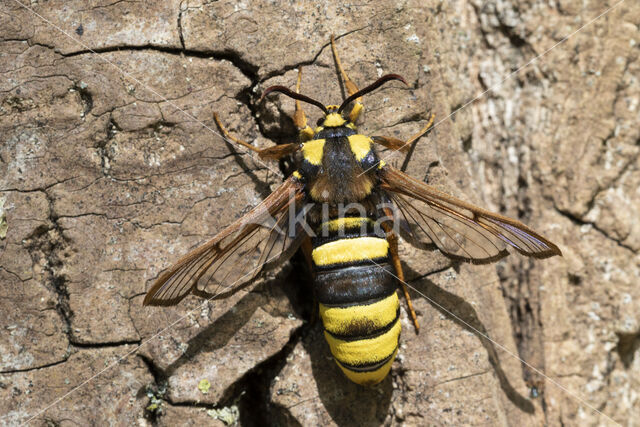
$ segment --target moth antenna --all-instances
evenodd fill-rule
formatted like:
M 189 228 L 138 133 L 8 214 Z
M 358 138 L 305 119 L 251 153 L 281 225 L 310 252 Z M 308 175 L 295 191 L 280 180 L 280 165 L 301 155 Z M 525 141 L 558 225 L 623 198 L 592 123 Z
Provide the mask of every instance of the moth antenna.
M 338 109 L 338 113 L 341 113 L 344 108 L 350 103 L 362 96 L 373 91 L 388 81 L 394 80 L 398 80 L 407 85 L 408 85 L 402 76 L 395 74 L 388 74 L 381 77 L 377 80 L 368 86 L 358 91 L 347 98 L 344 101 Z
M 316 106 L 322 110 L 326 114 L 328 114 L 328 110 L 322 103 L 311 98 L 307 96 L 294 92 L 287 88 L 279 85 L 275 85 L 268 88 L 264 91 L 258 102 L 262 102 L 265 97 L 269 94 L 273 92 L 279 92 L 291 98 Z

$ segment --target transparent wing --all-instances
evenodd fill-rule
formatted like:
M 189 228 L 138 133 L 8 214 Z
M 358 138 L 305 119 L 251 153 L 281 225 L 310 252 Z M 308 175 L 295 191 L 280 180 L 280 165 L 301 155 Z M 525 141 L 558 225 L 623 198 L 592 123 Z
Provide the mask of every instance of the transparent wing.
M 225 297 L 245 286 L 261 271 L 271 268 L 289 258 L 295 251 L 306 234 L 296 224 L 295 219 L 300 210 L 299 206 L 304 197 L 302 185 L 294 178 L 289 178 L 260 204 L 244 216 L 226 228 L 212 239 L 184 256 L 174 265 L 160 276 L 145 296 L 143 305 L 175 305 L 190 293 L 206 298 Z
M 399 231 L 407 240 L 419 247 L 427 247 L 435 244 L 445 255 L 478 263 L 492 262 L 507 255 L 506 247 L 510 246 L 524 255 L 539 258 L 545 258 L 555 255 L 561 255 L 559 248 L 554 244 L 520 222 L 485 210 L 455 198 L 405 174 L 390 166 L 385 166 L 381 172 L 381 188 L 385 190 L 398 207 L 399 220 L 406 222 L 407 228 Z

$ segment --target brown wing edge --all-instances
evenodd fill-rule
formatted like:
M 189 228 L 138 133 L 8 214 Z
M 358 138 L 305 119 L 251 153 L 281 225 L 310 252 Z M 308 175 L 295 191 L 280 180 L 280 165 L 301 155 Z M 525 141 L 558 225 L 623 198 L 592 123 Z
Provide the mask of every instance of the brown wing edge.
M 401 237 L 413 246 L 419 249 L 431 251 L 437 250 L 452 260 L 462 262 L 467 262 L 478 265 L 493 263 L 509 255 L 509 252 L 505 249 L 498 251 L 495 255 L 482 258 L 474 257 L 467 257 L 450 253 L 444 250 L 431 240 L 427 243 L 422 241 L 412 234 L 409 224 L 403 225 L 408 222 L 405 216 L 409 215 L 402 203 L 410 204 L 398 194 L 389 194 L 390 199 L 405 218 L 398 218 L 401 222 L 400 233 Z M 389 214 L 388 217 L 394 217 L 393 214 Z M 395 217 L 399 216 L 396 213 Z
M 468 210 L 474 214 L 473 219 L 458 212 L 453 212 L 458 216 L 462 217 L 479 225 L 523 255 L 541 259 L 547 258 L 557 255 L 562 256 L 561 250 L 553 243 L 522 223 L 511 218 L 491 212 L 456 198 L 438 190 L 433 187 L 406 174 L 391 166 L 386 165 L 381 169 L 380 176 L 381 181 L 380 188 L 391 193 L 396 193 L 420 200 L 431 206 L 444 211 L 451 212 L 452 210 L 441 202 Z M 545 250 L 534 252 L 527 252 L 516 245 L 500 232 L 500 228 L 511 233 L 522 235 L 526 239 L 531 237 L 548 248 Z M 475 259 L 469 260 L 478 263 L 487 263 L 496 261 L 509 253 L 501 253 L 495 256 L 481 260 Z M 467 258 L 447 253 L 443 251 L 443 253 L 453 259 L 460 259 L 467 260 Z
M 212 263 L 216 256 L 222 256 L 251 233 L 255 232 L 259 225 L 258 220 L 263 213 L 268 212 L 272 217 L 287 211 L 291 203 L 296 203 L 304 198 L 304 185 L 294 176 L 290 177 L 264 200 L 248 213 L 225 228 L 210 240 L 183 256 L 167 270 L 162 273 L 147 292 L 143 301 L 143 306 L 174 306 L 191 293 L 204 297 L 209 297 L 207 293 L 197 289 L 198 278 L 204 274 Z M 174 298 L 166 299 L 156 299 L 157 295 L 168 280 L 175 275 L 181 273 L 182 269 L 189 268 L 196 261 L 207 252 L 212 252 L 216 254 L 207 264 L 209 265 L 202 270 L 187 289 Z M 242 232 L 224 247 L 220 247 L 220 242 L 238 231 Z M 294 251 L 290 249 L 285 252 L 290 256 Z M 257 273 L 247 279 L 248 282 L 261 270 L 258 269 Z

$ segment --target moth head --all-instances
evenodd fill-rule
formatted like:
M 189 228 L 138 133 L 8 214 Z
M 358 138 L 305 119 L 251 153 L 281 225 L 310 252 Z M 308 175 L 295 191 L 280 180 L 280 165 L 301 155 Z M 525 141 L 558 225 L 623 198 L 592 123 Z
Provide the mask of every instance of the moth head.
M 348 123 L 348 119 L 345 118 L 339 110 L 340 106 L 336 105 L 328 105 L 325 107 L 327 111 L 324 116 L 318 120 L 317 125 L 325 128 L 338 127 L 343 126 Z

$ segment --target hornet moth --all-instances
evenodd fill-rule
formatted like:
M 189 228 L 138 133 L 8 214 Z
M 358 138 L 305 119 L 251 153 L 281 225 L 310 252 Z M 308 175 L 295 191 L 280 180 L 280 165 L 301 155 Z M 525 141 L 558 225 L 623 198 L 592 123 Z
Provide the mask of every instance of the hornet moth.
M 376 152 L 375 143 L 394 150 L 406 148 L 432 128 L 434 115 L 423 129 L 405 142 L 392 137 L 359 135 L 355 124 L 363 108 L 362 97 L 390 81 L 406 82 L 397 74 L 386 74 L 360 91 L 343 70 L 333 36 L 331 44 L 336 64 L 349 95 L 340 105 L 326 105 L 300 93 L 301 69 L 299 69 L 295 92 L 283 86 L 273 86 L 264 90 L 260 102 L 270 93 L 280 93 L 295 100 L 294 123 L 299 131 L 299 142 L 259 149 L 229 134 L 215 113 L 214 118 L 224 137 L 256 152 L 264 160 L 277 160 L 290 155 L 297 169 L 260 204 L 205 243 L 180 259 L 160 276 L 144 297 L 144 305 L 168 306 L 178 304 L 188 293 L 207 298 L 223 298 L 249 283 L 261 272 L 279 265 L 301 248 L 313 273 L 313 287 L 326 340 L 338 366 L 350 380 L 362 385 L 377 384 L 386 377 L 397 354 L 401 327 L 398 288 L 403 290 L 417 332 L 418 324 L 406 287 L 398 252 L 398 236 L 420 249 L 436 248 L 448 257 L 475 263 L 488 263 L 504 258 L 510 248 L 526 256 L 544 258 L 562 254 L 557 246 L 519 221 L 483 209 L 453 197 L 382 162 Z M 315 129 L 309 126 L 300 102 L 316 106 L 324 113 Z

